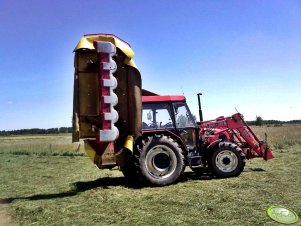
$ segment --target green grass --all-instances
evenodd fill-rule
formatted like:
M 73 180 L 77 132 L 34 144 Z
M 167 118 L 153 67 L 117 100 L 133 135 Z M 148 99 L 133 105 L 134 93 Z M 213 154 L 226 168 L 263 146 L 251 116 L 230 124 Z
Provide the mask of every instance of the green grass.
M 268 130 L 270 143 L 274 150 L 275 159 L 267 162 L 260 159 L 248 160 L 245 170 L 239 177 L 226 179 L 216 179 L 204 176 L 196 176 L 188 168 L 181 182 L 174 185 L 163 187 L 144 187 L 128 183 L 118 170 L 98 170 L 83 153 L 83 145 L 71 144 L 70 135 L 13 137 L 0 138 L 0 203 L 0 221 L 13 225 L 230 225 L 280 225 L 268 218 L 266 214 L 267 208 L 272 205 L 282 205 L 292 208 L 301 217 L 301 176 L 301 153 L 300 136 L 296 135 L 295 130 L 300 131 L 300 126 L 281 140 L 278 136 L 278 127 L 257 127 L 257 132 L 261 134 Z M 275 148 L 277 144 L 284 144 L 282 149 Z M 296 143 L 285 143 L 289 140 L 296 140 Z
M 267 133 L 268 137 L 268 141 L 272 148 L 276 149 L 283 149 L 296 145 L 301 145 L 301 125 L 299 124 L 293 125 L 295 124 L 285 124 L 282 126 L 276 127 L 264 126 L 260 126 L 260 127 L 256 126 L 252 127 L 257 135 L 261 137 L 262 140 L 264 140 L 264 133 Z
M 66 135 L 44 135 L 22 136 L 18 136 L 0 137 L 0 154 L 25 155 L 53 156 L 84 156 L 84 148 L 82 143 L 71 143 L 71 138 L 70 134 Z

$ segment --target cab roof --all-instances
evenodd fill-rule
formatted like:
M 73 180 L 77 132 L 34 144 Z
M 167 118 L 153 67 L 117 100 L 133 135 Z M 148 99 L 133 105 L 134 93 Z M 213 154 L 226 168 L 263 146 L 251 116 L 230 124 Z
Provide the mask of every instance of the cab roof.
M 182 101 L 180 102 L 186 101 L 185 97 L 181 95 L 177 96 L 178 95 L 171 95 L 161 96 L 157 95 L 155 96 L 142 96 L 142 102 L 144 103 L 161 102 L 175 102 Z

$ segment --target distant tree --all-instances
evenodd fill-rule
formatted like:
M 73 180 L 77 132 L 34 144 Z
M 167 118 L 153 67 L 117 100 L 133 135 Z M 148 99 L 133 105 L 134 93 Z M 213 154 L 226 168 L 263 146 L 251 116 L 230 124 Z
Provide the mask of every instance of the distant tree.
M 193 113 L 192 116 L 195 122 L 197 122 L 197 118 Z
M 258 126 L 262 126 L 264 121 L 263 122 L 263 118 L 259 116 L 256 116 L 255 125 Z
M 68 127 L 60 127 L 59 129 L 59 133 L 68 133 Z
M 186 127 L 188 119 L 187 121 L 187 117 L 185 117 L 185 116 L 181 114 L 181 115 L 178 116 L 177 121 L 177 126 L 181 128 Z
M 62 127 L 58 128 L 41 129 L 37 128 L 27 129 L 13 130 L 9 131 L 3 130 L 0 131 L 0 136 L 20 135 L 24 135 L 41 134 L 50 134 L 67 133 L 72 133 L 72 127 Z

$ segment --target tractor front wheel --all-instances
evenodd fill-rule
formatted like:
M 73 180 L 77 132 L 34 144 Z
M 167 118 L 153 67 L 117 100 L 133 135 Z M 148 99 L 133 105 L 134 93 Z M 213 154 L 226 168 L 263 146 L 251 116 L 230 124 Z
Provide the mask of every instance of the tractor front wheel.
M 228 177 L 234 177 L 240 175 L 240 174 L 243 170 L 245 165 L 245 156 L 241 149 L 235 144 L 234 143 L 226 142 L 221 142 L 218 146 L 213 152 L 211 156 L 211 160 L 209 161 L 210 165 L 209 166 L 214 174 L 215 174 L 219 177 L 225 178 Z

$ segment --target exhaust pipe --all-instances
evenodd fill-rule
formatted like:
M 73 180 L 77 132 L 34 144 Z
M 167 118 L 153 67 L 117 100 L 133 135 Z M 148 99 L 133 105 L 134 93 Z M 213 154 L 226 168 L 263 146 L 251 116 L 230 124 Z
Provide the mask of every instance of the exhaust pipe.
M 199 112 L 200 123 L 201 122 L 203 121 L 203 116 L 201 106 L 200 95 L 201 97 L 202 93 L 199 93 L 197 94 L 198 98 Z

